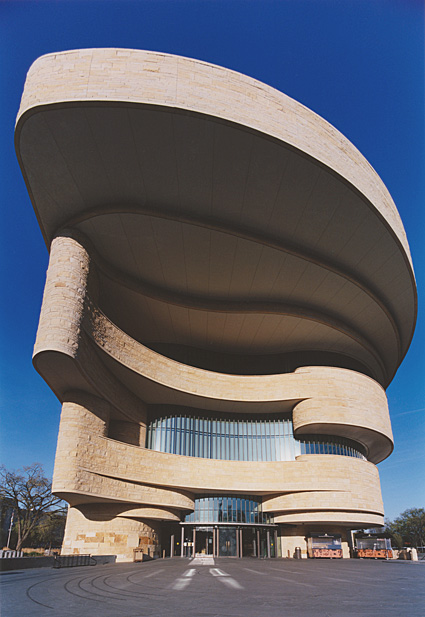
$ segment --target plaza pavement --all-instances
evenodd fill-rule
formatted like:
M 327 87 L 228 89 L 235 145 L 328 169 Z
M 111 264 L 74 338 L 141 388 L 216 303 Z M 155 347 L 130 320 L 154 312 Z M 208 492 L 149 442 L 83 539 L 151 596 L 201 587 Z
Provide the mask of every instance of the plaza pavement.
M 197 558 L 193 560 L 176 558 L 135 564 L 115 564 L 73 568 L 10 571 L 0 575 L 1 605 L 1 617 L 263 617 L 422 617 L 425 613 L 425 563 L 413 562 L 350 560 L 274 560 Z

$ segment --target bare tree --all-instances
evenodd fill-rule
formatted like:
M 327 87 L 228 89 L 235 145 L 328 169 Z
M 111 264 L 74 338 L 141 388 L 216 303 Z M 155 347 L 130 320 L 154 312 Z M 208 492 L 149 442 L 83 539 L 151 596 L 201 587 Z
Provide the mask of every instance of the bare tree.
M 42 519 L 64 511 L 64 502 L 51 493 L 51 483 L 44 475 L 43 467 L 38 462 L 17 471 L 9 471 L 4 466 L 0 466 L 0 497 L 9 503 L 14 508 L 17 536 L 16 550 L 19 550 L 32 531 L 37 527 Z

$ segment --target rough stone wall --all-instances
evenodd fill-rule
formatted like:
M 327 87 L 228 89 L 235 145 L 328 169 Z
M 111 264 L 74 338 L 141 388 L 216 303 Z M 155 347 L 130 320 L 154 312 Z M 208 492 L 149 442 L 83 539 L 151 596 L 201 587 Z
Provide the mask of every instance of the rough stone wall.
M 93 440 L 96 435 L 107 436 L 110 412 L 108 403 L 82 392 L 70 393 L 69 400 L 63 403 L 58 437 L 53 480 L 53 491 L 58 492 L 68 492 L 72 485 L 71 478 L 78 476 L 81 457 L 90 456 L 94 445 Z M 81 488 L 85 486 L 80 477 L 79 485 Z
M 144 447 L 146 436 L 146 428 L 136 423 L 124 421 L 111 421 L 110 423 L 108 436 L 113 439 L 133 445 Z
M 133 550 L 140 547 L 144 553 L 152 557 L 160 555 L 160 525 L 150 522 L 149 524 L 145 521 L 114 516 L 114 507 L 110 512 L 108 504 L 95 504 L 78 507 L 69 507 L 63 545 L 61 554 L 91 554 L 102 555 L 113 554 L 117 555 L 117 561 L 133 561 Z
M 193 508 L 193 499 L 190 494 L 177 490 L 168 490 L 167 486 L 163 487 L 152 487 L 150 483 L 156 483 L 154 468 L 145 474 L 136 467 L 139 463 L 135 457 L 135 453 L 147 452 L 141 448 L 106 438 L 110 408 L 106 402 L 84 393 L 74 393 L 70 400 L 63 403 L 53 478 L 53 493 L 64 496 L 71 504 L 107 499 L 125 503 L 154 505 L 169 508 L 189 510 Z M 157 512 L 157 518 L 174 518 L 173 509 L 169 515 Z M 133 470 L 130 476 L 123 473 L 124 468 Z

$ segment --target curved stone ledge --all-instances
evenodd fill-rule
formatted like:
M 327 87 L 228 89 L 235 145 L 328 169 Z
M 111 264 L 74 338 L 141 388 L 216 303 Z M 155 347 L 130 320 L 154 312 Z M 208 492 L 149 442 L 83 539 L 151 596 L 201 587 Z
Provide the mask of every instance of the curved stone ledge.
M 215 306 L 213 302 L 200 302 L 182 301 L 169 298 L 169 303 L 186 309 L 192 313 L 195 317 L 208 309 L 217 314 L 222 314 L 227 317 L 238 315 L 270 315 L 296 319 L 319 324 L 324 332 L 333 331 L 341 335 L 340 348 L 336 345 L 334 351 L 343 351 L 348 347 L 352 353 L 351 355 L 361 361 L 378 380 L 385 382 L 387 371 L 377 350 L 371 342 L 358 331 L 342 320 L 333 318 L 329 313 L 325 314 L 313 309 L 305 307 L 301 308 L 294 305 L 262 302 L 252 302 L 248 304 L 244 301 L 232 302 L 228 301 L 223 305 L 218 302 Z M 94 337 L 98 328 L 105 332 L 114 325 L 102 312 L 97 306 L 88 299 L 90 318 L 97 322 L 92 330 Z M 116 336 L 122 337 L 122 333 L 117 326 Z M 167 305 L 167 301 L 156 298 L 157 301 Z M 101 346 L 107 342 L 101 341 Z
M 401 351 L 398 326 L 385 299 L 378 290 L 360 278 L 345 265 L 339 265 L 323 255 L 315 254 L 313 249 L 297 247 L 287 239 L 278 239 L 266 234 L 247 230 L 229 222 L 220 224 L 209 216 L 205 220 L 193 213 L 185 219 L 183 214 L 166 212 L 157 208 L 145 209 L 139 207 L 130 212 L 130 206 L 120 208 L 116 206 L 105 210 L 83 213 L 66 222 L 65 226 L 76 229 L 76 234 L 89 251 L 97 269 L 109 282 L 113 281 L 118 287 L 117 294 L 132 292 L 140 298 L 146 297 L 164 305 L 187 309 L 195 315 L 207 311 L 217 315 L 261 314 L 266 317 L 277 315 L 292 319 L 297 318 L 316 323 L 329 332 L 343 334 L 344 338 L 341 344 L 348 354 L 357 355 L 379 382 L 386 383 L 394 369 L 393 359 L 397 357 L 399 363 Z M 345 289 L 345 294 L 356 296 L 360 294 L 367 303 L 370 319 L 366 321 L 358 318 L 356 306 L 342 312 L 339 306 L 329 307 L 327 295 L 318 300 L 311 297 L 308 303 L 304 297 L 291 296 L 290 301 L 260 293 L 248 302 L 237 295 L 233 300 L 230 291 L 224 298 L 218 293 L 214 298 L 206 291 L 187 293 L 144 279 L 143 275 L 130 274 L 116 266 L 109 260 L 102 256 L 85 234 L 95 235 L 90 226 L 81 232 L 80 227 L 83 222 L 91 223 L 104 217 L 122 222 L 127 217 L 132 217 L 143 227 L 150 228 L 151 219 L 176 223 L 176 235 L 181 233 L 180 226 L 188 226 L 236 238 L 238 243 L 248 243 L 244 249 L 254 251 L 259 243 L 265 250 L 288 254 L 310 263 L 318 277 L 320 270 L 327 270 L 327 283 L 329 296 L 337 292 L 339 284 Z M 373 338 L 376 333 L 375 318 L 380 322 L 382 330 L 379 343 Z M 137 335 L 123 327 L 134 338 L 138 339 Z M 138 221 L 141 217 L 146 219 L 143 224 Z
M 89 316 L 84 325 L 89 335 L 99 348 L 125 367 L 151 381 L 172 389 L 196 396 L 213 399 L 254 402 L 294 400 L 313 396 L 314 386 L 326 385 L 326 391 L 333 393 L 341 392 L 341 399 L 345 394 L 355 400 L 361 398 L 356 393 L 359 386 L 376 400 L 385 401 L 385 393 L 377 382 L 368 377 L 350 370 L 331 367 L 302 367 L 294 372 L 277 375 L 231 375 L 209 371 L 180 363 L 161 355 L 136 341 L 117 327 L 96 307 L 90 302 Z M 351 387 L 347 393 L 346 388 L 351 382 Z M 333 377 L 336 383 L 328 383 Z M 306 377 L 311 371 L 312 379 Z
M 190 491 L 176 490 L 144 484 L 140 481 L 131 481 L 115 477 L 111 477 L 77 466 L 73 470 L 71 465 L 67 466 L 59 459 L 57 465 L 66 471 L 66 480 L 62 481 L 60 471 L 56 472 L 57 466 L 55 462 L 55 474 L 52 489 L 53 493 L 65 500 L 73 506 L 78 506 L 82 504 L 99 503 L 117 503 L 127 504 L 127 508 L 131 504 L 143 505 L 150 508 L 156 508 L 170 512 L 193 510 L 194 498 L 190 496 Z M 147 483 L 150 478 L 146 478 Z
M 306 434 L 317 434 L 336 435 L 352 439 L 363 444 L 367 450 L 367 458 L 372 462 L 379 462 L 391 454 L 393 447 L 393 439 L 389 414 L 387 406 L 380 397 L 365 398 L 362 406 L 356 401 L 347 396 L 342 399 L 317 396 L 297 403 L 293 409 L 293 417 L 294 435 L 299 438 Z
M 319 511 L 315 512 L 303 512 L 280 515 L 275 518 L 276 523 L 295 525 L 301 524 L 305 525 L 312 524 L 318 524 L 329 525 L 334 524 L 354 528 L 363 528 L 380 527 L 384 525 L 384 516 L 375 514 L 366 513 L 346 512 Z
M 369 200 L 391 226 L 398 238 L 411 264 L 410 253 L 404 229 L 396 208 L 384 184 L 371 166 L 352 143 L 321 117 L 286 95 L 252 78 L 224 68 L 197 60 L 155 52 L 123 49 L 85 49 L 45 55 L 36 60 L 29 70 L 17 119 L 17 128 L 30 110 L 47 105 L 86 101 L 127 102 L 171 107 L 209 115 L 248 127 L 282 141 L 304 152 L 345 178 Z M 105 63 L 109 66 L 107 84 L 104 79 Z
M 178 513 L 173 512 L 163 509 L 157 508 L 139 507 L 137 508 L 129 509 L 119 513 L 117 516 L 119 517 L 143 519 L 152 519 L 165 521 L 169 521 L 180 522 L 181 518 Z
M 274 512 L 278 517 L 280 512 L 287 514 L 294 512 L 300 512 L 338 511 L 357 510 L 380 516 L 384 514 L 382 501 L 380 495 L 379 475 L 371 472 L 367 478 L 363 469 L 362 483 L 358 482 L 356 486 L 350 486 L 351 490 L 343 491 L 318 491 L 314 490 L 289 493 L 276 497 L 263 499 L 263 511 L 268 512 Z

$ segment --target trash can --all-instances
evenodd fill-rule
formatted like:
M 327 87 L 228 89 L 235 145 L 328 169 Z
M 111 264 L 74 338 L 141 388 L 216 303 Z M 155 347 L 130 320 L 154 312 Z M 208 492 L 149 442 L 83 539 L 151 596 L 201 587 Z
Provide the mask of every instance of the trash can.
M 137 549 L 133 549 L 133 562 L 142 562 L 147 559 L 146 558 L 145 556 L 142 548 L 135 548 Z
M 296 547 L 295 549 L 294 556 L 295 559 L 301 559 L 301 549 L 300 547 Z

